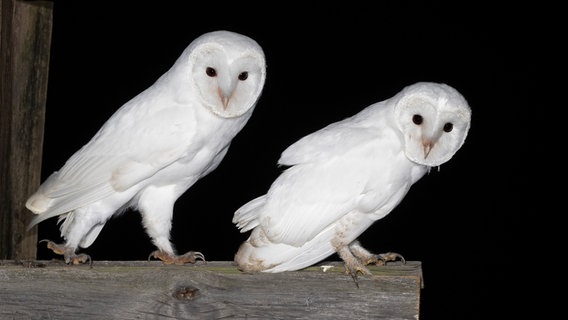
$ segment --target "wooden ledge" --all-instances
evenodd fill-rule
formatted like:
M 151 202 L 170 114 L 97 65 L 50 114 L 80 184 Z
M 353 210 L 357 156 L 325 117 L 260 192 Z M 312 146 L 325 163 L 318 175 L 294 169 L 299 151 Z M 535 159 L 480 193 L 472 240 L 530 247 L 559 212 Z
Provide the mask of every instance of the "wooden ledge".
M 216 319 L 220 318 L 249 319 L 418 319 L 422 278 L 421 262 L 410 261 L 405 264 L 395 263 L 380 267 L 371 267 L 372 276 L 358 276 L 358 288 L 350 276 L 344 274 L 343 264 L 339 262 L 324 263 L 296 272 L 246 274 L 241 272 L 230 262 L 199 262 L 195 265 L 167 266 L 158 261 L 94 261 L 92 268 L 87 265 L 69 266 L 59 261 L 0 261 L 0 318 L 19 319 L 78 319 L 82 318 L 111 319 Z

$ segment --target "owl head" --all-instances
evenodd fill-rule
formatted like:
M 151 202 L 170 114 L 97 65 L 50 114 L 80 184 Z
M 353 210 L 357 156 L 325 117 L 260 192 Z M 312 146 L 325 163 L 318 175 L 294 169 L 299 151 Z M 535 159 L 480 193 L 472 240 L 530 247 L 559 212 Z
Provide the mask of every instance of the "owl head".
M 266 76 L 266 68 L 265 57 L 262 49 L 256 41 L 246 36 L 233 32 L 223 30 L 206 33 L 195 39 L 185 50 L 172 69 L 176 72 L 171 76 L 179 79 L 181 77 L 186 81 L 177 81 L 184 86 L 176 89 L 180 91 L 185 90 L 192 99 L 196 97 L 198 102 L 214 114 L 223 118 L 230 118 L 239 117 L 254 107 L 263 89 Z
M 406 87 L 399 93 L 393 97 L 395 119 L 404 137 L 405 151 L 406 156 L 413 162 L 427 166 L 438 166 L 449 160 L 463 144 L 470 128 L 471 116 L 471 110 L 465 98 L 455 89 L 445 84 L 426 82 L 420 82 Z

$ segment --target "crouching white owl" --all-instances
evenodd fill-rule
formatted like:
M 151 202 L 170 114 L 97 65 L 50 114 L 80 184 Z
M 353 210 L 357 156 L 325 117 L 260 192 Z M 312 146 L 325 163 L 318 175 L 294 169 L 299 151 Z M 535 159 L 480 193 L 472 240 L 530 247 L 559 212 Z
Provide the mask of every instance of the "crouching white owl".
M 167 263 L 183 264 L 205 258 L 201 253 L 191 251 L 184 255 L 177 255 L 170 241 L 171 223 L 175 201 L 198 180 L 217 168 L 225 155 L 233 138 L 244 127 L 251 115 L 264 86 L 266 74 L 265 55 L 257 42 L 247 36 L 227 31 L 217 31 L 204 34 L 191 42 L 171 68 L 151 86 L 118 109 L 91 140 L 73 155 L 59 171 L 53 173 L 27 201 L 26 207 L 37 215 L 30 226 L 52 217 L 59 216 L 61 234 L 65 241 L 64 245 L 48 241 L 48 247 L 56 253 L 63 255 L 67 263 L 81 263 L 91 260 L 86 254 L 77 254 L 78 249 L 89 247 L 95 240 L 108 219 L 127 208 L 137 209 L 142 215 L 144 227 L 157 249 L 150 255 Z
M 304 137 L 286 149 L 278 161 L 280 165 L 289 166 L 273 183 L 266 194 L 247 203 L 235 212 L 233 221 L 242 233 L 252 230 L 249 238 L 240 247 L 235 256 L 235 261 L 241 270 L 247 272 L 277 272 L 298 270 L 314 264 L 337 252 L 345 264 L 346 271 L 356 279 L 357 273 L 370 274 L 366 265 L 373 263 L 379 264 L 401 257 L 396 253 L 372 254 L 358 243 L 357 238 L 376 221 L 384 217 L 402 201 L 411 186 L 428 172 L 431 167 L 439 166 L 449 160 L 463 144 L 470 127 L 471 112 L 467 102 L 459 92 L 445 84 L 422 82 L 407 87 L 390 99 L 371 105 L 352 117 L 337 122 Z

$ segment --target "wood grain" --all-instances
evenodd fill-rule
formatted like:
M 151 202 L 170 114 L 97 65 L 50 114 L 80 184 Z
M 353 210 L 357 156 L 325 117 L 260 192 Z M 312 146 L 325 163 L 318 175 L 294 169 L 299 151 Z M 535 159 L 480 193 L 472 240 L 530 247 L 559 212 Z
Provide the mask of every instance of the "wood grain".
M 0 259 L 14 259 L 35 258 L 37 245 L 37 227 L 28 232 L 27 228 L 33 214 L 24 207 L 24 203 L 40 184 L 45 112 L 47 93 L 48 74 L 51 40 L 53 3 L 42 1 L 24 1 L 0 0 L 0 32 L 1 36 L 0 47 L 0 99 Z
M 343 273 L 343 265 L 337 261 L 328 263 L 332 268 L 325 272 L 318 266 L 295 272 L 248 274 L 241 273 L 231 262 L 211 262 L 180 266 L 168 266 L 158 262 L 135 261 L 125 262 L 96 261 L 93 266 L 69 266 L 60 262 L 46 261 L 4 261 L 0 267 L 0 319 L 19 319 L 260 319 L 418 319 L 422 279 L 421 262 L 410 261 L 405 265 L 398 263 L 371 268 L 373 276 L 359 276 L 357 287 L 351 277 Z

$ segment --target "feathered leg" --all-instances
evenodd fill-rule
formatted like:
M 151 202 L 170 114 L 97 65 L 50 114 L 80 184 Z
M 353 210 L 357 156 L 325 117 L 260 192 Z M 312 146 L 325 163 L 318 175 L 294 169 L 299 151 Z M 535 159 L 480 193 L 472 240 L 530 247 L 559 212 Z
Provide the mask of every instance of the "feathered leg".
M 89 210 L 86 208 L 74 211 L 62 216 L 59 221 L 60 222 L 64 220 L 61 226 L 61 236 L 66 240 L 64 244 L 58 244 L 50 240 L 45 239 L 38 242 L 47 242 L 47 248 L 51 250 L 56 254 L 63 255 L 65 263 L 74 265 L 88 263 L 92 266 L 92 260 L 90 256 L 86 254 L 77 254 L 76 252 L 80 244 L 85 241 L 85 236 L 90 234 L 90 232 L 96 224 L 96 220 L 90 219 L 83 219 L 83 217 L 90 217 L 85 213 Z M 95 228 L 96 230 L 90 239 L 88 244 L 83 243 L 83 247 L 88 247 L 96 237 L 100 231 L 100 228 Z M 82 216 L 80 219 L 83 223 L 76 223 L 75 217 Z
M 155 187 L 151 188 L 147 188 L 140 197 L 139 202 L 139 210 L 142 215 L 144 226 L 153 243 L 158 249 L 150 254 L 148 260 L 152 258 L 160 259 L 166 264 L 172 264 L 181 265 L 187 263 L 194 263 L 198 260 L 205 261 L 204 255 L 199 252 L 190 251 L 182 255 L 177 255 L 170 241 L 171 224 L 172 220 L 174 203 L 177 198 L 173 192 L 172 187 L 164 187 L 158 188 Z M 161 199 L 157 202 L 153 199 Z

